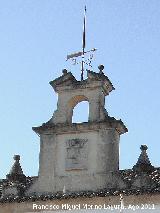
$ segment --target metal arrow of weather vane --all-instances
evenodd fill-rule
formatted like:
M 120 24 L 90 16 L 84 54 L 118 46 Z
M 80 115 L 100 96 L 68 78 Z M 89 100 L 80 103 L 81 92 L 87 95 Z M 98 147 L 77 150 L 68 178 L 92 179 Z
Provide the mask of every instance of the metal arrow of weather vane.
M 90 67 L 92 67 L 91 63 L 93 58 L 93 53 L 98 49 L 94 48 L 88 51 L 85 51 L 86 43 L 86 7 L 85 5 L 84 14 L 83 29 L 82 46 L 82 51 L 77 52 L 67 55 L 67 60 L 71 59 L 73 63 L 73 65 L 80 64 L 81 64 L 81 81 L 83 81 L 84 77 L 84 68 L 85 64 L 89 66 Z M 78 61 L 78 57 L 81 57 L 81 60 Z M 88 56 L 87 60 L 86 58 L 85 60 L 85 56 Z

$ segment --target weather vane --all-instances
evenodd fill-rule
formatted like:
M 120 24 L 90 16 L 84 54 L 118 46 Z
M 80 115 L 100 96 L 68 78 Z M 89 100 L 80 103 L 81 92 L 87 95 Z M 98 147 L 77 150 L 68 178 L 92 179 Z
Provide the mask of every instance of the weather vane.
M 73 61 L 73 65 L 80 64 L 81 64 L 81 82 L 84 78 L 84 70 L 85 70 L 84 68 L 85 64 L 89 66 L 90 67 L 92 67 L 91 63 L 93 58 L 93 53 L 98 49 L 94 48 L 88 51 L 85 51 L 86 43 L 86 7 L 85 5 L 84 14 L 83 29 L 82 46 L 82 51 L 77 52 L 67 55 L 67 60 L 71 59 Z M 77 57 L 81 57 L 82 58 L 78 61 Z

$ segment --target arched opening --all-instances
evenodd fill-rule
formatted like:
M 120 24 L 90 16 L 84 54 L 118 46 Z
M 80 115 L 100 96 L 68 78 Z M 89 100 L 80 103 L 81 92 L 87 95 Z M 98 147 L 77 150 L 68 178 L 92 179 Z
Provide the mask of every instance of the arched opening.
M 79 123 L 88 122 L 89 114 L 89 102 L 87 101 L 82 101 L 76 105 L 73 109 L 72 119 L 72 123 Z

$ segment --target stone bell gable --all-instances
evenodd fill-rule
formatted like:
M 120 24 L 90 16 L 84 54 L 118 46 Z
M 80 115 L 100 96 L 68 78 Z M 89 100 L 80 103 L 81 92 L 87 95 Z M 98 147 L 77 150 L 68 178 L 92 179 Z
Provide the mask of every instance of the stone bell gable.
M 57 110 L 55 111 L 51 120 L 51 123 L 57 124 L 58 123 L 72 123 L 73 108 L 80 102 L 83 101 L 88 101 L 89 103 L 89 122 L 96 122 L 104 120 L 107 116 L 107 113 L 104 106 L 105 104 L 105 96 L 109 94 L 114 88 L 107 76 L 105 76 L 103 72 L 97 73 L 88 70 L 87 73 L 87 79 L 83 81 L 77 81 L 71 72 L 67 72 L 67 70 L 63 70 L 63 75 L 56 79 L 50 82 L 50 83 L 54 90 L 58 93 L 58 97 Z
M 108 184 L 112 183 L 112 185 L 116 184 L 116 177 L 111 173 L 119 171 L 119 145 L 120 135 L 126 133 L 127 129 L 121 120 L 117 120 L 113 117 L 109 116 L 105 108 L 105 98 L 114 88 L 111 82 L 103 71 L 104 66 L 100 65 L 98 73 L 87 70 L 87 79 L 78 82 L 71 72 L 67 72 L 67 70 L 63 70 L 63 75 L 49 83 L 53 86 L 54 91 L 58 93 L 58 97 L 57 108 L 50 120 L 38 127 L 33 127 L 33 130 L 40 135 L 40 146 L 39 173 L 37 181 L 31 187 L 27 193 L 37 193 L 37 194 L 61 191 L 64 189 L 71 192 L 82 190 L 95 190 L 104 188 Z M 80 123 L 72 123 L 73 108 L 82 101 L 89 101 L 89 115 L 88 122 Z
M 60 201 L 63 203 L 75 203 L 79 198 L 79 202 L 86 203 L 93 202 L 103 204 L 109 200 L 120 202 L 122 197 L 125 205 L 127 201 L 135 206 L 139 201 L 150 202 L 149 195 L 153 200 L 157 199 L 155 204 L 159 206 L 160 180 L 160 168 L 152 166 L 147 153 L 147 145 L 140 145 L 141 152 L 137 162 L 132 169 L 119 170 L 119 150 L 120 136 L 127 132 L 127 128 L 121 120 L 109 116 L 105 108 L 105 98 L 114 88 L 108 77 L 104 74 L 102 64 L 98 73 L 89 70 L 87 80 L 77 81 L 73 74 L 64 70 L 62 76 L 50 82 L 53 88 L 58 94 L 58 98 L 57 109 L 50 120 L 37 127 L 32 128 L 40 137 L 39 173 L 37 177 L 26 177 L 23 173 L 20 163 L 20 155 L 13 156 L 15 161 L 6 179 L 0 180 L 0 208 L 5 212 L 9 212 L 9 208 L 17 212 L 30 212 L 34 209 L 32 205 L 36 202 L 46 205 L 49 203 L 54 204 Z M 89 117 L 88 122 L 80 123 L 72 123 L 72 115 L 74 107 L 83 100 L 89 101 Z

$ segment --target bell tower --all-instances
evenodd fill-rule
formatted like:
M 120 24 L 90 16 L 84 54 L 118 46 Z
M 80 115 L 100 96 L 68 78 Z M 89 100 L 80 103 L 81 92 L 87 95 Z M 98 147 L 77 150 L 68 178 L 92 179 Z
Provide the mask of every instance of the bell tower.
M 60 77 L 50 82 L 50 84 L 58 95 L 57 109 L 53 114 L 52 118 L 47 122 L 38 127 L 33 127 L 33 130 L 40 135 L 39 175 L 37 180 L 28 191 L 28 193 L 33 192 L 40 194 L 43 193 L 50 193 L 62 191 L 65 186 L 66 191 L 94 190 L 104 188 L 109 184 L 113 184 L 113 173 L 116 173 L 119 169 L 119 145 L 120 135 L 126 133 L 127 129 L 121 120 L 117 120 L 113 117 L 109 116 L 105 108 L 105 98 L 114 88 L 108 77 L 104 74 L 103 70 L 104 66 L 102 64 L 99 68 L 99 72 L 87 71 L 87 79 L 79 81 L 77 81 L 73 74 L 65 69 Z M 88 122 L 80 123 L 72 123 L 73 108 L 80 102 L 85 100 L 89 102 L 89 117 Z
M 91 67 L 91 60 L 93 57 L 93 53 L 96 49 L 94 48 L 88 51 L 85 50 L 86 44 L 86 8 L 85 6 L 84 15 L 83 30 L 82 47 L 82 51 L 67 55 L 67 60 L 72 59 L 76 64 L 81 63 L 81 81 L 79 81 L 74 77 L 72 73 L 64 69 L 61 76 L 50 82 L 50 84 L 54 90 L 58 95 L 57 109 L 53 114 L 52 118 L 47 122 L 38 127 L 33 127 L 33 129 L 40 137 L 39 173 L 37 181 L 34 183 L 28 191 L 28 193 L 36 193 L 40 194 L 47 193 L 54 193 L 65 190 L 69 192 L 92 190 L 96 190 L 117 185 L 116 184 L 116 173 L 119 169 L 119 147 L 120 135 L 126 133 L 127 129 L 121 120 L 117 120 L 113 117 L 109 116 L 105 108 L 105 98 L 114 88 L 110 80 L 103 72 L 104 66 L 100 64 L 98 73 L 90 70 L 86 70 L 85 66 Z M 80 123 L 72 123 L 73 108 L 82 101 L 88 101 L 89 105 L 89 117 L 88 122 Z M 87 78 L 84 80 L 84 71 L 87 71 Z M 81 61 L 77 63 L 78 57 L 81 57 Z M 89 54 L 89 59 L 85 58 L 87 54 Z

